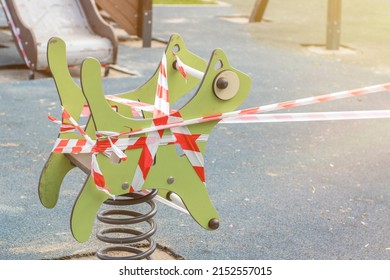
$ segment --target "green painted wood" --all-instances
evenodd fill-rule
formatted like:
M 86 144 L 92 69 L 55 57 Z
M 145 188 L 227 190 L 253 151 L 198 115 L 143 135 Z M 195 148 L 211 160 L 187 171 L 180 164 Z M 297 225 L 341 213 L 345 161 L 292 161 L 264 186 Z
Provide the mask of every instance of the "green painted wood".
M 68 67 L 66 59 L 66 47 L 64 41 L 58 38 L 52 38 L 48 44 L 48 61 L 57 89 L 61 105 L 67 109 L 67 110 L 75 119 L 77 121 L 83 107 L 86 102 L 80 88 L 73 80 L 68 70 Z M 68 172 L 74 167 L 68 158 L 63 154 L 57 154 L 51 153 L 41 173 L 38 189 L 38 193 L 42 204 L 48 208 L 53 208 L 57 202 L 62 181 Z M 73 133 L 58 134 L 58 138 L 63 139 L 82 139 L 82 137 Z
M 207 62 L 203 59 L 188 50 L 181 36 L 174 34 L 171 37 L 165 51 L 167 59 L 167 73 L 169 81 L 169 93 L 170 103 L 173 104 L 189 92 L 199 85 L 200 80 L 189 75 L 187 81 L 182 77 L 180 73 L 172 68 L 172 64 L 176 59 L 173 54 L 174 51 L 183 62 L 200 71 L 204 72 L 207 66 Z M 119 97 L 126 98 L 134 100 L 138 100 L 145 103 L 154 104 L 156 87 L 159 69 L 157 68 L 154 74 L 148 82 L 138 88 L 128 92 L 118 94 Z M 129 111 L 127 106 L 125 106 L 124 111 L 120 111 L 121 115 Z M 146 114 L 145 117 L 151 117 L 153 114 Z
M 74 167 L 69 160 L 64 154 L 51 153 L 41 172 L 38 189 L 38 193 L 41 203 L 47 208 L 54 208 L 58 200 L 61 185 L 63 180 L 68 172 L 74 168 Z
M 173 35 L 166 50 L 170 103 L 172 105 L 190 91 L 191 98 L 180 110 L 182 117 L 188 119 L 228 112 L 236 109 L 247 96 L 251 83 L 250 78 L 230 65 L 224 52 L 219 49 L 213 52 L 208 64 L 198 57 L 187 50 L 180 36 Z M 153 123 L 150 114 L 144 119 L 135 119 L 131 117 L 129 108 L 114 102 L 108 102 L 104 97 L 99 60 L 89 58 L 84 61 L 81 68 L 81 98 L 80 88 L 69 79 L 68 72 L 63 60 L 64 55 L 62 46 L 57 48 L 49 49 L 50 67 L 61 69 L 53 72 L 62 104 L 74 117 L 79 115 L 85 101 L 89 104 L 92 116 L 87 126 L 87 131 L 90 136 L 94 136 L 94 131 L 99 130 L 122 132 L 150 127 Z M 159 146 L 156 156 L 156 162 L 151 169 L 143 187 L 145 189 L 158 189 L 161 196 L 165 198 L 166 192 L 174 192 L 179 196 L 196 222 L 204 228 L 210 230 L 210 220 L 220 220 L 219 216 L 211 201 L 206 188 L 194 170 L 187 157 L 177 155 L 175 145 Z M 109 196 L 95 187 L 92 179 L 89 175 L 77 198 L 73 208 L 71 219 L 71 227 L 72 233 L 76 240 L 83 242 L 88 240 L 92 231 L 97 212 L 102 204 Z M 103 154 L 97 155 L 99 166 L 105 177 L 106 184 L 114 195 L 122 195 L 129 191 L 122 189 L 122 185 L 125 181 L 131 184 L 142 149 L 125 150 L 128 159 L 115 164 Z M 239 83 L 237 95 L 228 100 L 221 100 L 214 94 L 213 87 L 216 79 L 223 71 L 232 71 L 237 75 Z M 117 96 L 154 104 L 158 73 L 158 69 L 149 81 L 137 89 L 124 93 Z M 173 51 L 177 52 L 181 60 L 192 67 L 206 73 L 201 81 L 190 76 L 187 82 L 181 77 L 179 72 L 172 67 L 175 59 Z M 192 134 L 210 134 L 217 121 L 192 125 L 188 127 Z M 66 174 L 67 168 L 64 163 L 56 163 L 52 169 L 49 161 L 43 173 L 50 171 L 55 173 L 56 169 L 62 169 L 59 174 Z M 198 143 L 201 153 L 205 153 L 206 143 Z M 55 182 L 52 193 L 57 192 L 59 182 Z M 111 109 L 112 104 L 118 105 L 118 113 Z M 48 186 L 44 184 L 42 193 L 46 196 Z M 194 95 L 191 90 L 197 85 L 200 85 Z M 62 134 L 61 137 L 75 137 L 78 135 L 66 135 Z M 169 135 L 171 130 L 165 130 L 164 134 Z M 167 178 L 174 178 L 173 183 Z M 55 196 L 49 195 L 53 201 Z M 75 92 L 78 97 L 73 99 Z M 57 156 L 63 159 L 63 154 Z

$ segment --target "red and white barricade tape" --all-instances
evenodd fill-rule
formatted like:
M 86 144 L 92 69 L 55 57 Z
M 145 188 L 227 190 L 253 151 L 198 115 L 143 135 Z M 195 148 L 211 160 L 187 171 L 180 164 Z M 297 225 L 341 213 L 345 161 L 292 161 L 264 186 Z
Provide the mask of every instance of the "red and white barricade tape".
M 128 156 L 122 151 L 133 149 L 141 148 L 149 154 L 144 155 L 147 160 L 154 161 L 154 157 L 159 145 L 165 145 L 181 143 L 182 139 L 178 138 L 174 135 L 170 136 L 162 136 L 162 133 L 158 135 L 159 139 L 151 139 L 150 134 L 146 137 L 118 138 L 109 133 L 105 135 L 101 134 L 99 140 L 95 140 L 91 139 L 76 121 L 71 117 L 67 111 L 63 108 L 62 118 L 71 122 L 70 126 L 72 130 L 77 129 L 85 139 L 57 139 L 52 152 L 57 153 L 69 153 L 73 154 L 86 153 L 92 153 L 91 168 L 91 174 L 97 188 L 105 192 L 114 198 L 115 198 L 110 192 L 110 188 L 106 186 L 103 174 L 100 170 L 96 157 L 96 154 L 103 153 L 109 156 L 114 153 L 122 160 L 126 160 Z M 146 165 L 150 162 L 145 162 L 144 159 L 141 155 L 139 167 L 140 176 L 145 179 L 150 168 Z M 206 142 L 208 138 L 208 135 L 192 135 L 192 140 Z M 61 129 L 67 125 L 58 120 L 53 117 L 49 117 L 50 120 L 61 125 Z M 146 148 L 152 144 L 156 144 L 156 151 L 147 150 Z M 134 188 L 130 191 L 136 191 Z
M 20 37 L 20 32 L 19 28 L 16 27 L 6 2 L 5 0 L 1 0 L 1 3 L 3 7 L 11 29 L 15 37 L 23 58 L 28 68 L 32 68 L 31 62 L 28 58 L 27 54 L 24 48 L 23 43 Z
M 254 123 L 256 118 L 260 122 L 264 122 L 265 118 L 271 119 L 273 118 L 269 113 L 267 117 L 256 117 L 263 113 L 280 110 L 321 103 L 353 97 L 361 96 L 372 93 L 378 93 L 390 90 L 390 83 L 385 83 L 351 90 L 347 90 L 323 95 L 304 98 L 255 107 L 224 113 L 201 117 L 188 120 L 181 120 L 172 118 L 165 124 L 155 127 L 146 128 L 123 133 L 112 133 L 116 136 L 126 136 L 143 134 L 158 130 L 171 129 L 177 127 L 182 127 L 205 122 L 214 121 L 221 121 L 221 123 L 239 123 L 245 119 Z M 373 110 L 369 111 L 338 112 L 326 112 L 327 118 L 323 117 L 322 120 L 341 120 L 385 118 L 386 110 Z M 302 121 L 303 115 L 299 116 L 293 113 L 294 114 L 279 114 L 274 116 L 275 121 L 277 117 L 280 119 L 284 118 L 290 121 Z M 110 99 L 112 100 L 121 103 L 121 99 Z M 147 109 L 148 108 L 147 104 L 142 104 L 143 108 Z M 315 117 L 319 120 L 319 113 L 314 113 L 318 116 Z M 307 115 L 306 120 L 311 119 Z M 312 121 L 316 120 L 313 115 Z M 251 118 L 246 116 L 254 116 Z
M 112 147 L 113 145 L 122 151 L 134 149 L 138 149 L 143 148 L 146 144 L 146 137 L 133 137 L 129 138 L 120 138 L 115 141 L 112 145 L 109 140 L 103 138 L 99 140 L 92 140 L 92 143 L 88 143 L 86 140 L 80 139 L 57 139 L 51 152 L 58 153 L 74 154 L 89 153 L 105 153 L 109 156 L 113 151 Z M 178 144 L 178 139 L 174 135 L 170 136 L 167 135 L 162 137 L 160 141 L 160 145 L 165 145 Z M 207 142 L 208 138 L 208 134 L 192 135 L 196 142 Z
M 314 121 L 356 120 L 371 119 L 379 119 L 390 118 L 390 110 L 374 110 L 370 111 L 351 111 L 329 112 L 320 112 L 298 113 L 270 114 L 253 114 L 243 115 L 238 117 L 222 119 L 220 123 L 228 124 L 243 123 L 259 123 L 282 122 L 291 122 Z
M 141 153 L 140 157 L 130 188 L 130 192 L 140 191 L 147 177 L 151 167 L 153 164 L 164 130 L 155 130 L 146 135 L 146 141 Z M 167 77 L 166 57 L 164 52 L 159 69 L 158 82 L 156 92 L 153 116 L 153 126 L 157 127 L 166 124 L 170 113 L 169 96 Z
M 204 158 L 195 142 L 207 141 L 208 135 L 192 135 L 187 126 L 210 121 L 218 121 L 225 124 L 244 123 L 289 122 L 335 120 L 370 119 L 390 118 L 390 110 L 355 111 L 335 112 L 294 113 L 276 114 L 262 114 L 262 113 L 331 101 L 373 93 L 386 91 L 390 90 L 390 83 L 377 85 L 351 90 L 277 103 L 224 113 L 201 117 L 188 120 L 184 120 L 178 111 L 171 110 L 169 104 L 169 95 L 165 54 L 161 61 L 154 105 L 148 104 L 111 95 L 106 96 L 107 100 L 113 101 L 130 107 L 134 116 L 142 116 L 142 111 L 153 112 L 153 123 L 151 127 L 122 133 L 106 131 L 96 131 L 97 140 L 92 140 L 70 115 L 63 109 L 63 119 L 69 120 L 71 124 L 59 121 L 52 117 L 48 117 L 53 121 L 61 125 L 60 132 L 67 132 L 77 130 L 84 136 L 85 140 L 77 139 L 57 139 L 52 152 L 61 153 L 92 153 L 91 172 L 97 188 L 110 194 L 109 189 L 105 184 L 104 177 L 99 168 L 96 158 L 97 153 L 103 153 L 109 156 L 114 152 L 121 160 L 126 160 L 125 150 L 143 148 L 133 179 L 130 191 L 140 191 L 146 179 L 155 157 L 159 145 L 179 144 L 201 180 L 205 185 Z M 188 73 L 202 80 L 204 73 L 186 65 L 176 56 L 177 60 L 176 68 L 186 79 Z M 90 115 L 88 105 L 83 110 L 81 116 L 85 117 Z M 162 136 L 166 128 L 171 130 L 173 136 Z M 147 133 L 147 136 L 119 138 L 123 136 L 134 136 Z
M 186 126 L 178 127 L 171 128 L 171 131 L 177 140 L 181 147 L 184 153 L 190 162 L 201 181 L 206 184 L 205 172 L 204 167 L 204 159 L 202 154 L 197 144 L 196 143 L 200 135 L 196 135 L 192 134 Z M 179 113 L 180 112 L 176 112 L 175 116 L 170 116 L 169 121 L 171 122 L 184 121 Z
M 180 72 L 183 77 L 183 78 L 187 79 L 187 74 L 192 76 L 198 79 L 203 79 L 204 73 L 183 63 L 180 59 L 176 54 L 174 54 L 176 58 L 176 69 Z

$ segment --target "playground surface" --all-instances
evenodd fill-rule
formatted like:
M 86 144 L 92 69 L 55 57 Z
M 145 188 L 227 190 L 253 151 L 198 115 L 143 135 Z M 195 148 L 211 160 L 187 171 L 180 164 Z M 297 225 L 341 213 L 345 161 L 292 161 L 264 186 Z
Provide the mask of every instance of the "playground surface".
M 155 258 L 214 259 L 297 259 L 301 260 L 318 259 L 375 259 L 387 260 L 390 256 L 390 192 L 387 175 L 390 167 L 390 125 L 388 120 L 355 120 L 293 123 L 218 125 L 210 136 L 205 157 L 207 184 L 210 196 L 221 217 L 221 224 L 218 230 L 210 232 L 199 227 L 190 216 L 160 204 L 156 219 L 158 230 L 154 237 L 161 247 L 177 255 L 162 254 Z M 300 1 L 302 7 L 280 0 L 271 1 L 263 23 L 247 24 L 243 15 L 248 16 L 254 1 L 228 0 L 231 5 L 211 6 L 155 6 L 153 10 L 153 37 L 168 40 L 171 34 L 178 33 L 183 37 L 188 49 L 207 60 L 215 48 L 223 48 L 232 66 L 252 77 L 252 87 L 248 98 L 239 108 L 245 108 L 385 83 L 390 79 L 390 56 L 384 35 L 389 33 L 390 19 L 382 14 L 390 8 L 390 1 L 370 1 L 370 6 L 349 7 L 357 1 L 343 1 L 345 5 L 341 41 L 344 48 L 338 52 L 328 52 L 320 47 L 325 41 L 326 1 L 320 5 L 310 4 L 317 1 Z M 2 28 L 0 55 L 0 104 L 0 259 L 55 259 L 81 256 L 88 257 L 102 245 L 95 237 L 82 244 L 74 240 L 69 229 L 69 219 L 73 203 L 85 178 L 81 171 L 76 170 L 66 177 L 56 209 L 46 209 L 40 203 L 37 192 L 39 176 L 57 135 L 58 128 L 47 120 L 48 113 L 59 116 L 60 106 L 53 79 L 41 75 L 34 80 L 28 80 L 28 71 L 24 69 L 6 69 L 8 65 L 23 64 L 6 30 Z M 157 67 L 165 46 L 155 41 L 152 48 L 144 49 L 129 43 L 120 43 L 117 66 L 136 72 L 134 77 L 113 72 L 103 82 L 107 94 L 120 93 L 141 85 L 153 74 Z M 386 109 L 390 101 L 387 91 L 365 96 L 318 104 L 288 111 L 300 112 Z M 4 17 L 0 12 L 0 25 L 6 25 Z M 360 10 L 365 11 L 365 16 L 358 17 Z

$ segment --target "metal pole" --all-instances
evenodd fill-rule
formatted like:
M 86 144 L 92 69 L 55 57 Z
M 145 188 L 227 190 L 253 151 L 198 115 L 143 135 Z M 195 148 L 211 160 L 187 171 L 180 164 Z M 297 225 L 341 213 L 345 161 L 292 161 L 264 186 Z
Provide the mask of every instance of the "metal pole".
M 326 49 L 331 50 L 338 50 L 340 45 L 341 25 L 341 4 L 342 0 L 328 0 L 328 5 L 327 26 L 327 30 Z
M 261 22 L 267 6 L 269 0 L 257 0 L 253 9 L 251 15 L 249 19 L 249 22 Z

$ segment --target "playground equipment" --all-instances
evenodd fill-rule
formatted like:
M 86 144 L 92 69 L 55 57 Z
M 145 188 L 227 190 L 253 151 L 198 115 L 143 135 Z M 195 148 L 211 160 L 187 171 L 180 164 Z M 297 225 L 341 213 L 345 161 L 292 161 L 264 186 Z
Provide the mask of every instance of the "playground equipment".
M 71 231 L 76 240 L 83 242 L 89 239 L 94 225 L 95 217 L 104 223 L 126 225 L 145 222 L 150 226 L 146 232 L 120 227 L 104 229 L 97 235 L 100 240 L 121 246 L 106 247 L 96 253 L 100 259 L 115 258 L 109 254 L 113 251 L 127 252 L 134 255 L 118 257 L 132 259 L 149 258 L 157 246 L 151 238 L 156 230 L 156 223 L 152 220 L 156 212 L 155 198 L 191 215 L 197 223 L 207 230 L 213 230 L 219 228 L 220 218 L 207 193 L 204 165 L 204 153 L 208 136 L 217 123 L 251 123 L 390 118 L 390 110 L 269 114 L 262 113 L 348 98 L 390 90 L 390 84 L 384 84 L 244 109 L 232 111 L 241 104 L 248 94 L 251 82 L 249 77 L 231 66 L 222 50 L 214 50 L 208 63 L 187 50 L 180 36 L 172 35 L 158 69 L 150 80 L 135 90 L 115 95 L 104 95 L 101 78 L 99 61 L 90 57 L 84 61 L 81 68 L 81 88 L 74 82 L 69 73 L 67 65 L 65 43 L 59 38 L 52 38 L 48 45 L 48 60 L 57 88 L 62 107 L 62 121 L 50 116 L 51 121 L 60 124 L 60 133 L 51 154 L 42 171 L 39 186 L 39 196 L 43 205 L 49 208 L 55 207 L 63 179 L 72 168 L 77 167 L 86 173 L 88 177 L 75 202 L 71 218 Z M 151 209 L 145 214 L 125 209 L 115 209 L 98 212 L 102 204 L 126 206 L 145 202 Z M 134 246 L 141 240 L 145 240 L 149 247 L 145 251 Z M 84 129 L 80 124 L 82 118 L 89 118 Z M 128 235 L 125 237 L 111 237 L 112 232 Z M 176 103 L 185 103 L 178 109 L 174 109 Z
M 47 41 L 52 37 L 60 35 L 63 39 L 67 41 L 67 65 L 72 66 L 79 65 L 85 57 L 92 56 L 98 59 L 102 65 L 115 64 L 117 55 L 117 40 L 113 28 L 104 21 L 99 14 L 93 0 L 43 0 L 39 1 L 23 0 L 1 0 L 2 5 L 4 10 L 16 44 L 19 51 L 26 65 L 30 70 L 29 78 L 33 80 L 35 71 L 43 70 L 47 70 Z
M 43 205 L 49 208 L 55 207 L 63 178 L 75 165 L 86 173 L 88 177 L 74 205 L 71 218 L 71 230 L 76 240 L 83 242 L 89 239 L 97 212 L 104 202 L 120 204 L 122 200 L 130 203 L 128 197 L 135 193 L 135 197 L 150 203 L 150 199 L 155 195 L 153 189 L 159 190 L 159 196 L 166 200 L 178 201 L 203 228 L 210 230 L 218 228 L 220 219 L 208 195 L 206 188 L 203 156 L 205 149 L 207 137 L 218 121 L 209 121 L 188 127 L 173 127 L 169 129 L 154 129 L 160 126 L 168 126 L 184 120 L 225 113 L 235 109 L 247 96 L 251 83 L 248 76 L 231 67 L 223 51 L 218 49 L 214 51 L 208 63 L 188 51 L 179 35 L 172 35 L 159 68 L 151 79 L 139 88 L 129 92 L 105 97 L 102 87 L 99 61 L 90 57 L 81 64 L 81 89 L 72 79 L 68 71 L 65 44 L 60 38 L 52 38 L 48 44 L 48 63 L 55 81 L 63 109 L 62 120 L 51 119 L 61 125 L 60 132 L 53 151 L 43 169 L 39 185 L 39 195 Z M 190 92 L 191 99 L 178 110 L 173 110 L 172 105 Z M 184 69 L 181 60 L 190 62 L 192 76 L 182 77 Z M 80 117 L 88 116 L 89 120 L 84 130 L 78 123 Z M 139 217 L 139 214 L 120 211 L 121 215 Z M 147 219 L 152 231 L 154 231 L 154 222 Z M 192 96 L 191 91 L 197 85 L 196 93 Z M 112 222 L 104 218 L 107 213 L 101 215 L 106 223 Z M 140 253 L 140 257 L 143 258 L 150 253 Z M 129 246 L 122 247 L 123 251 L 129 251 Z M 132 231 L 125 231 L 129 234 L 140 235 Z M 108 251 L 119 249 L 115 248 L 104 250 L 103 254 Z M 155 205 L 150 204 L 153 214 Z
M 340 46 L 341 26 L 342 4 L 342 0 L 328 0 L 327 20 L 326 33 L 326 49 L 331 50 L 338 50 Z M 269 2 L 269 0 L 256 0 L 254 7 L 249 18 L 249 22 L 253 23 L 254 22 L 261 22 Z
M 123 29 L 130 35 L 135 35 L 142 38 L 143 43 L 143 47 L 151 47 L 152 35 L 152 0 L 95 0 L 98 7 L 102 9 L 109 14 L 113 21 L 114 21 Z

